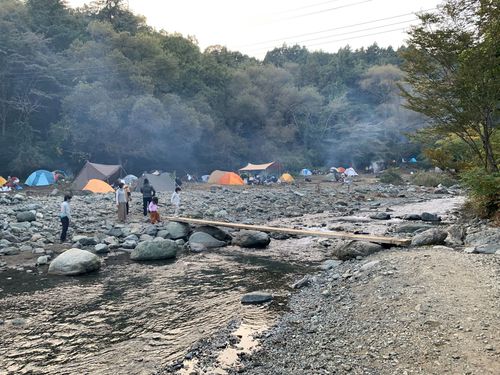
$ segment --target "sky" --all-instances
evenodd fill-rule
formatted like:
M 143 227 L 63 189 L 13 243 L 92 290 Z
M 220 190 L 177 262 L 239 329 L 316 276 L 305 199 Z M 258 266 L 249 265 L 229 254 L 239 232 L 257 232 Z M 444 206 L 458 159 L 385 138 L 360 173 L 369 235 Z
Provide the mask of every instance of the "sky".
M 128 0 L 129 10 L 146 17 L 148 25 L 171 33 L 178 32 L 185 36 L 195 36 L 202 51 L 207 47 L 213 45 L 222 45 L 233 51 L 238 51 L 262 60 L 267 51 L 284 44 L 291 45 L 297 44 L 305 46 L 311 51 L 322 50 L 328 52 L 334 52 L 347 45 L 356 48 L 369 46 L 375 42 L 382 47 L 392 46 L 396 48 L 404 43 L 409 26 L 416 23 L 416 17 L 410 13 L 434 9 L 442 0 L 254 0 L 250 1 L 236 0 Z M 70 6 L 77 7 L 90 2 L 85 0 L 66 0 Z

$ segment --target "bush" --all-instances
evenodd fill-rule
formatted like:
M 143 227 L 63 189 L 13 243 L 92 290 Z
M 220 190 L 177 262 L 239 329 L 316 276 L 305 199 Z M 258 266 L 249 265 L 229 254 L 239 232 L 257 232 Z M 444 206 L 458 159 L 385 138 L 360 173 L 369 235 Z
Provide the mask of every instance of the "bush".
M 462 173 L 461 176 L 462 182 L 469 188 L 471 201 L 475 212 L 480 216 L 485 217 L 489 217 L 498 216 L 500 205 L 500 174 L 499 172 L 488 174 L 481 168 L 476 168 Z
M 418 172 L 411 177 L 411 182 L 415 185 L 433 187 L 435 187 L 441 184 L 441 185 L 449 187 L 453 185 L 457 184 L 458 181 L 448 174 L 446 173 L 422 172 Z
M 380 177 L 380 182 L 389 184 L 398 185 L 404 184 L 404 181 L 399 172 L 395 169 L 388 169 L 383 172 L 382 173 Z

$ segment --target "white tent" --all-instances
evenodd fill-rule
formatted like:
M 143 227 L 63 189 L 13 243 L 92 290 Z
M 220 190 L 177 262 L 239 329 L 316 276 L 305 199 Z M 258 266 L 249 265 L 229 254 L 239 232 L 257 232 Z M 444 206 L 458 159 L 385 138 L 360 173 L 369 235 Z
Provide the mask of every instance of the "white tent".
M 358 173 L 351 167 L 350 167 L 345 170 L 344 174 L 349 177 L 358 176 Z

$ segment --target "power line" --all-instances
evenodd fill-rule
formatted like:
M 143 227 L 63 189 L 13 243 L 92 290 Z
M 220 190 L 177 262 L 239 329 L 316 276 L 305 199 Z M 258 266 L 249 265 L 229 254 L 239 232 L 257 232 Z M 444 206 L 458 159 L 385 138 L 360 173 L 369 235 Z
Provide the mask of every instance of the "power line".
M 327 35 L 320 37 L 303 40 L 295 42 L 295 44 L 301 44 L 313 41 L 315 41 L 329 38 L 339 36 L 355 34 L 361 32 L 379 29 L 391 26 L 406 24 L 410 22 L 418 20 L 419 19 L 414 19 L 403 21 L 387 24 L 372 27 L 356 30 L 351 31 L 337 34 L 333 34 Z M 254 51 L 261 51 L 265 48 L 261 48 L 257 50 L 251 50 Z
M 305 17 L 318 14 L 329 12 L 340 9 L 350 7 L 369 2 L 373 1 L 371 0 L 364 0 L 354 3 L 347 4 L 340 6 L 326 9 L 308 13 L 300 15 L 292 16 L 287 18 L 281 19 L 284 20 L 288 20 Z
M 332 0 L 328 1 L 325 1 L 320 3 L 312 4 L 300 7 L 294 9 L 286 10 L 279 13 L 289 13 L 305 9 L 316 7 L 322 5 L 328 4 L 340 1 L 343 1 L 341 0 Z
M 392 16 L 369 21 L 332 28 L 318 31 L 301 34 L 297 34 L 297 35 L 259 42 L 240 46 L 239 48 L 247 47 L 269 43 L 278 42 L 288 39 L 292 39 L 301 37 L 306 36 L 319 34 L 348 28 L 369 24 L 374 23 L 381 21 L 389 20 L 403 17 L 411 15 L 414 15 L 418 12 L 412 12 L 403 14 Z M 432 11 L 437 9 L 435 8 L 429 8 L 420 12 L 427 12 Z

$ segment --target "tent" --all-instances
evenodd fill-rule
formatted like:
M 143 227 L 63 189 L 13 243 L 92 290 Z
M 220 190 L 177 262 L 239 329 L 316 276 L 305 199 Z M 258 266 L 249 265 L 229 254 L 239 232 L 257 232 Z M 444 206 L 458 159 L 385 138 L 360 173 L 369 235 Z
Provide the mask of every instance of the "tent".
M 123 180 L 125 184 L 129 185 L 133 184 L 139 178 L 134 175 L 128 175 L 124 177 Z
M 93 163 L 87 161 L 83 168 L 75 179 L 73 184 L 76 189 L 83 189 L 89 180 L 93 179 L 97 179 L 105 181 L 109 183 L 114 183 L 120 176 L 123 169 L 120 165 L 109 165 Z
M 227 172 L 222 176 L 221 176 L 218 183 L 222 185 L 244 185 L 244 183 L 240 176 L 233 172 Z
M 281 182 L 290 183 L 294 181 L 294 179 L 290 174 L 286 173 L 285 173 L 281 175 L 280 180 Z
M 90 191 L 94 193 L 109 193 L 114 192 L 114 190 L 110 185 L 103 181 L 98 179 L 91 179 L 87 183 L 82 190 L 85 190 Z
M 331 167 L 329 171 L 332 173 L 337 172 L 339 172 L 337 168 L 333 167 Z
M 344 173 L 347 174 L 345 175 L 351 177 L 355 176 L 358 176 L 358 173 L 351 167 L 350 167 L 346 169 Z
M 278 162 L 274 162 L 273 160 L 273 162 L 262 164 L 255 164 L 249 163 L 244 167 L 238 170 L 241 172 L 260 173 L 262 173 L 267 174 L 268 172 L 275 171 L 279 171 L 281 168 L 281 164 Z
M 5 183 L 6 185 L 7 180 L 1 176 L 0 177 L 0 187 L 4 185 Z
M 308 169 L 303 169 L 300 171 L 300 175 L 304 176 L 308 176 L 312 175 L 312 172 Z
M 413 157 L 408 161 L 411 163 L 417 163 L 417 161 L 415 157 Z
M 347 170 L 346 169 L 342 167 L 338 167 L 337 170 L 339 173 L 343 173 Z
M 134 191 L 139 192 L 144 183 L 144 179 L 148 179 L 150 184 L 154 187 L 155 191 L 160 192 L 173 192 L 175 189 L 175 180 L 173 176 L 169 173 L 165 172 L 157 175 L 153 174 L 145 173 L 136 181 Z
M 51 185 L 55 183 L 54 175 L 50 171 L 44 170 L 38 170 L 34 172 L 26 179 L 25 184 L 29 186 L 46 186 Z
M 207 181 L 210 184 L 218 184 L 220 179 L 224 174 L 229 173 L 227 171 L 215 170 L 210 175 Z

